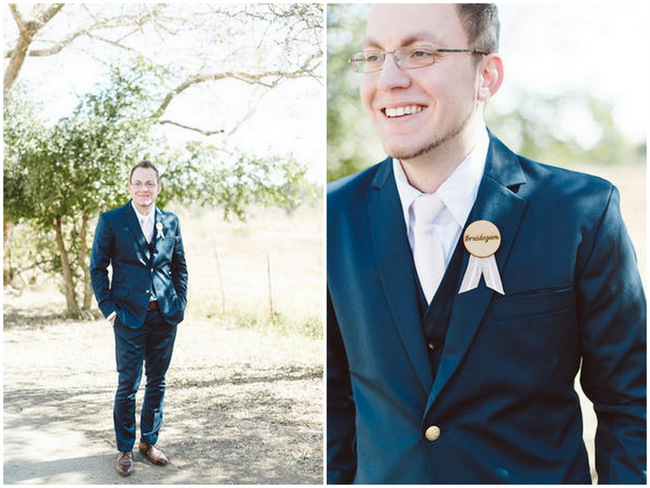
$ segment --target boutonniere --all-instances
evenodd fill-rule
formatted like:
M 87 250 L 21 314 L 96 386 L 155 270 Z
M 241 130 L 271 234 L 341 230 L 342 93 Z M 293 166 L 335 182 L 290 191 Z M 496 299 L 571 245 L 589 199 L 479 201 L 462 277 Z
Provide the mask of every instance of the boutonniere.
M 470 254 L 467 270 L 464 276 L 459 290 L 459 294 L 469 291 L 478 287 L 481 276 L 484 276 L 486 286 L 494 290 L 503 295 L 505 294 L 496 261 L 494 255 L 500 246 L 501 242 L 501 238 L 500 233 L 496 225 L 488 221 L 480 220 L 472 223 L 468 226 L 463 236 L 463 241 L 466 249 Z
M 157 222 L 156 224 L 156 228 L 158 232 L 157 237 L 157 238 L 162 239 L 164 239 L 163 229 L 163 225 L 161 222 Z

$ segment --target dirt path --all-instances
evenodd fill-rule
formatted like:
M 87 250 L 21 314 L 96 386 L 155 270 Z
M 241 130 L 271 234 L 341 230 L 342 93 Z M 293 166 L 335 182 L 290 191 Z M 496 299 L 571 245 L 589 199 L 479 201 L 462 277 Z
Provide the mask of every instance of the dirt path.
M 322 484 L 322 406 L 323 400 L 322 365 L 322 342 L 299 337 L 284 337 L 258 330 L 246 330 L 212 322 L 184 321 L 178 332 L 165 401 L 165 421 L 159 442 L 172 463 L 163 468 L 153 466 L 136 453 L 136 467 L 133 476 L 122 478 L 114 470 L 115 451 L 112 424 L 112 404 L 116 379 L 112 330 L 103 321 L 75 322 L 63 320 L 56 312 L 62 304 L 49 295 L 30 294 L 19 298 L 4 296 L 4 484 Z M 138 408 L 143 398 L 139 392 Z

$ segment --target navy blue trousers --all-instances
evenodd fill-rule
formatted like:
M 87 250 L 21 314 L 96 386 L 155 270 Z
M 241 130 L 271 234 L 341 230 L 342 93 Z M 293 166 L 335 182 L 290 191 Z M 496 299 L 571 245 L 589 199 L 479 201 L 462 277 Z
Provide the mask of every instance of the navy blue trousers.
M 162 423 L 165 386 L 165 376 L 171 360 L 176 333 L 176 327 L 168 324 L 157 309 L 148 312 L 145 322 L 141 327 L 134 329 L 127 327 L 116 318 L 114 326 L 118 380 L 118 388 L 116 393 L 113 413 L 117 447 L 118 451 L 129 451 L 133 448 L 136 437 L 135 413 L 136 409 L 136 395 L 142 378 L 143 364 L 146 377 L 146 383 L 140 423 L 141 440 L 149 444 L 156 444 Z

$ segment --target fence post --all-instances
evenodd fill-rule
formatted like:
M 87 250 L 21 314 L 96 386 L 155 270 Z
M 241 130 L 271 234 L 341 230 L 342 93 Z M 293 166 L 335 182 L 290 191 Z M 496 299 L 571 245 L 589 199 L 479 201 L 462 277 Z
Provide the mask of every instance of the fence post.
M 220 263 L 217 251 L 213 247 L 213 252 L 216 260 L 218 277 L 218 281 L 220 290 L 221 300 L 221 314 L 224 315 L 225 313 L 225 289 L 224 289 Z
M 273 300 L 272 284 L 271 273 L 271 268 L 270 255 L 268 250 L 266 254 L 267 260 L 267 275 L 268 279 L 269 297 L 269 301 L 270 317 L 272 321 L 275 317 L 275 313 L 274 311 Z

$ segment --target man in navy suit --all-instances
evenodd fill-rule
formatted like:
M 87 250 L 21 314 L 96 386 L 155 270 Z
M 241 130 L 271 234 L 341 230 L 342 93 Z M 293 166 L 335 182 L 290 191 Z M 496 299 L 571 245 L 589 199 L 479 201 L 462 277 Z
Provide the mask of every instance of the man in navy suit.
M 152 163 L 145 160 L 137 164 L 131 171 L 128 187 L 132 199 L 124 206 L 101 214 L 97 226 L 92 250 L 90 272 L 94 292 L 100 309 L 114 329 L 118 378 L 119 383 L 114 402 L 114 424 L 118 453 L 116 468 L 121 475 L 130 475 L 134 465 L 132 450 L 136 439 L 135 400 L 144 367 L 147 379 L 140 423 L 141 435 L 139 445 L 140 452 L 156 465 L 168 465 L 168 459 L 156 445 L 163 417 L 163 401 L 165 389 L 165 375 L 170 363 L 178 324 L 182 321 L 187 300 L 187 269 L 178 216 L 155 207 L 156 198 L 161 190 L 158 171 Z M 109 284 L 107 267 L 112 266 L 112 277 Z
M 390 158 L 370 168 L 334 183 L 328 188 L 327 453 L 328 483 L 591 483 L 590 471 L 582 433 L 582 416 L 574 382 L 579 369 L 582 388 L 592 401 L 597 415 L 596 468 L 601 483 L 646 483 L 646 304 L 634 252 L 620 214 L 618 190 L 602 179 L 536 163 L 513 153 L 484 127 L 484 103 L 498 90 L 503 78 L 503 61 L 497 53 L 499 28 L 496 7 L 490 4 L 379 4 L 370 13 L 363 51 L 349 60 L 361 75 L 361 98 Z

